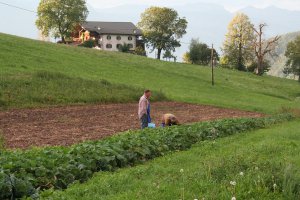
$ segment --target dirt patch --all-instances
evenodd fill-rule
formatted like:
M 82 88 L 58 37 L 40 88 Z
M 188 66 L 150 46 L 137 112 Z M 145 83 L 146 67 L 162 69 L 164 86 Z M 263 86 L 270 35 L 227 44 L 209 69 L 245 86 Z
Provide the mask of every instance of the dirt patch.
M 132 129 L 139 129 L 140 125 L 137 115 L 137 104 L 112 104 L 108 105 L 99 105 L 77 106 L 61 107 L 37 109 L 14 110 L 5 112 L 0 112 L 0 130 L 2 130 L 7 148 L 27 148 L 32 146 L 69 145 L 88 140 L 95 140 L 112 135 L 116 133 Z M 259 117 L 263 116 L 262 114 L 237 110 L 219 108 L 215 107 L 182 103 L 170 102 L 160 102 L 158 103 L 152 103 L 152 117 L 156 125 L 160 123 L 161 116 L 165 113 L 172 113 L 178 116 L 181 123 L 189 123 L 226 118 L 251 117 Z

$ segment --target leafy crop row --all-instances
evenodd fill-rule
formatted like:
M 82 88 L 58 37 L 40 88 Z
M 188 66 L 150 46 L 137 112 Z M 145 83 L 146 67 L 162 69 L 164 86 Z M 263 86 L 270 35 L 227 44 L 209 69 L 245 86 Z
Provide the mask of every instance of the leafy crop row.
M 90 178 L 94 172 L 103 171 L 112 171 L 118 168 L 134 165 L 165 154 L 172 151 L 188 149 L 194 144 L 200 141 L 222 137 L 237 133 L 260 128 L 291 119 L 291 115 L 280 115 L 272 117 L 253 119 L 233 119 L 210 122 L 199 123 L 186 126 L 180 126 L 162 129 L 151 129 L 140 131 L 132 131 L 114 136 L 100 141 L 90 142 L 86 142 L 69 147 L 50 147 L 39 149 L 33 149 L 25 151 L 4 151 L 0 153 L 0 199 L 14 199 L 26 196 L 30 196 L 34 198 L 38 197 L 38 192 L 49 188 L 64 189 L 76 181 L 83 182 Z

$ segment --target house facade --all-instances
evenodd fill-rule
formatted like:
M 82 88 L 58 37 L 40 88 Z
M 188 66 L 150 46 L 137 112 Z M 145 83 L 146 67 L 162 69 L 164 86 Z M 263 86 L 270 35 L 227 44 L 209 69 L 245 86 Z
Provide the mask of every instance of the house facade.
M 102 22 L 88 21 L 77 28 L 76 32 L 73 35 L 74 41 L 78 43 L 82 43 L 88 40 L 94 40 L 97 47 L 103 50 L 110 51 L 118 51 L 120 46 L 120 45 L 127 44 L 133 52 L 137 47 L 142 47 L 144 50 L 144 43 L 142 37 L 142 31 L 136 27 L 133 23 L 129 22 Z

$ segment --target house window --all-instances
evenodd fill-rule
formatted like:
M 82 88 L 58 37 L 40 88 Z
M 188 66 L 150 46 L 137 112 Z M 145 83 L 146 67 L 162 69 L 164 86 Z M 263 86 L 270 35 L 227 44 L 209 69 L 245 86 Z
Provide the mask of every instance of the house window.
M 121 36 L 117 36 L 117 40 L 121 40 Z
M 133 48 L 133 44 L 128 44 L 128 46 L 131 50 Z
M 132 36 L 129 36 L 128 39 L 130 41 L 134 40 L 133 39 Z
M 117 44 L 116 46 L 118 50 L 119 49 L 121 48 L 121 44 Z
M 111 36 L 109 34 L 107 37 L 107 40 L 111 40 Z
M 112 48 L 112 44 L 107 44 L 106 47 L 107 49 L 111 49 Z

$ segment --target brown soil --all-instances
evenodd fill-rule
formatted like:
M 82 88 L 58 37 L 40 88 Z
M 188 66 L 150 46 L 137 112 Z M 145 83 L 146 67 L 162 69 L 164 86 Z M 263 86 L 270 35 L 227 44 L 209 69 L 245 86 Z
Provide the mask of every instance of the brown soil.
M 15 110 L 4 112 L 0 112 L 0 130 L 4 136 L 5 141 L 7 148 L 27 148 L 32 146 L 69 145 L 88 140 L 96 140 L 124 131 L 132 129 L 139 129 L 139 121 L 137 115 L 137 104 L 110 104 L 108 105 L 99 105 L 77 106 L 60 107 L 37 109 L 31 109 Z M 251 117 L 259 117 L 263 116 L 262 114 L 237 110 L 227 109 L 208 106 L 171 102 L 161 102 L 157 103 L 152 103 L 152 117 L 154 122 L 159 125 L 161 117 L 164 113 L 174 113 L 178 118 L 182 124 L 226 118 Z

